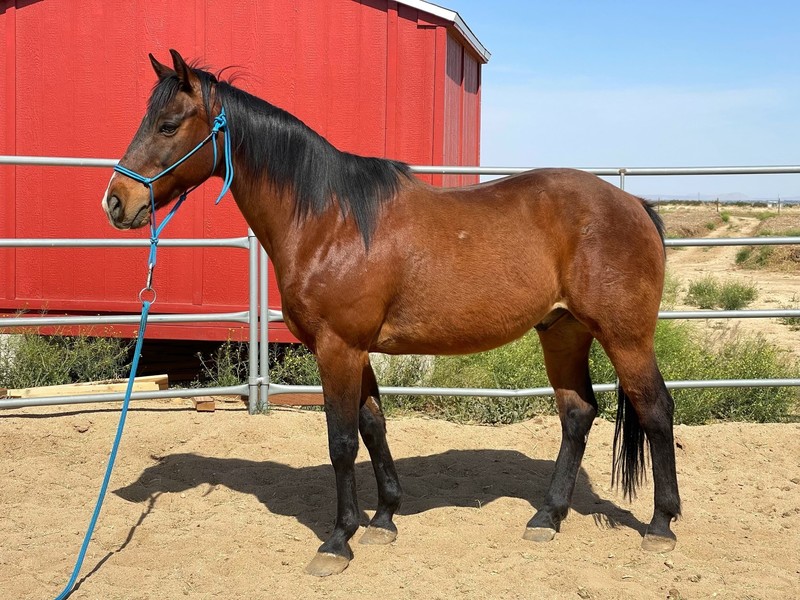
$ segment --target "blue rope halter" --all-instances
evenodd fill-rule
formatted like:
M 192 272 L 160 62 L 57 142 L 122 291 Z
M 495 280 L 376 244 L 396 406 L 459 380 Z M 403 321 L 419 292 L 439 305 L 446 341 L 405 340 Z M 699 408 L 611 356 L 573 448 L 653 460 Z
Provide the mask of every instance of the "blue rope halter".
M 55 600 L 65 600 L 72 592 L 83 563 L 91 537 L 98 519 L 109 483 L 123 431 L 142 349 L 144 334 L 151 305 L 155 302 L 156 295 L 151 286 L 156 257 L 158 238 L 161 232 L 191 191 L 199 186 L 195 186 L 181 194 L 179 199 L 158 227 L 155 222 L 155 210 L 153 182 L 174 169 L 194 154 L 210 140 L 214 140 L 214 163 L 211 174 L 216 170 L 218 160 L 216 139 L 219 132 L 224 130 L 224 147 L 225 175 L 223 188 L 215 203 L 219 203 L 230 187 L 233 179 L 230 133 L 223 108 L 215 119 L 212 129 L 208 136 L 186 155 L 171 166 L 153 177 L 148 178 L 119 165 L 115 166 L 114 170 L 144 184 L 149 188 L 151 207 L 151 244 L 146 287 L 139 292 L 139 298 L 142 303 L 142 310 L 136 345 L 134 351 L 130 374 L 115 436 L 96 503 L 72 573 L 65 587 Z M 146 292 L 152 294 L 151 299 L 145 299 Z
M 234 175 L 234 171 L 231 154 L 231 146 L 230 129 L 228 125 L 224 107 L 222 107 L 219 114 L 215 119 L 210 133 L 193 149 L 173 164 L 153 177 L 145 177 L 138 173 L 118 164 L 114 167 L 115 171 L 145 185 L 149 190 L 151 210 L 151 246 L 147 286 L 143 291 L 152 291 L 151 284 L 152 274 L 156 260 L 156 249 L 160 233 L 191 192 L 195 190 L 198 186 L 193 187 L 183 192 L 175 204 L 163 220 L 160 225 L 156 225 L 154 194 L 153 183 L 182 164 L 202 148 L 207 143 L 213 139 L 214 162 L 211 172 L 211 176 L 216 170 L 218 162 L 217 137 L 221 130 L 224 134 L 224 148 L 225 174 L 223 187 L 214 204 L 218 204 L 230 188 Z

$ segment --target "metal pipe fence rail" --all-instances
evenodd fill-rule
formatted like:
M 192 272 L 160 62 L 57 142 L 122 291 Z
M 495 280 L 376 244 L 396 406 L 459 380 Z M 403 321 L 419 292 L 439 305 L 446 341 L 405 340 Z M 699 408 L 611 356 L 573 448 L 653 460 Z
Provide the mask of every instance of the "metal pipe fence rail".
M 245 249 L 249 252 L 249 310 L 235 312 L 211 313 L 150 314 L 148 323 L 236 322 L 249 324 L 248 383 L 234 386 L 208 387 L 139 392 L 132 393 L 131 400 L 155 399 L 217 395 L 240 395 L 248 397 L 248 406 L 251 413 L 258 409 L 259 386 L 258 367 L 258 272 L 259 244 L 251 230 L 246 237 L 206 239 L 164 239 L 159 242 L 161 247 L 223 247 Z M 105 316 L 27 316 L 0 317 L 0 329 L 29 327 L 99 325 L 135 325 L 140 323 L 140 314 Z M 23 247 L 34 248 L 95 247 L 150 247 L 150 240 L 66 239 L 0 239 L 0 248 Z M 0 410 L 33 406 L 43 406 L 123 401 L 125 393 L 112 393 L 68 395 L 53 397 L 0 399 Z
M 267 308 L 267 255 L 249 230 L 247 237 L 211 240 L 165 239 L 159 243 L 162 247 L 213 246 L 249 248 L 249 306 L 246 312 L 207 314 L 153 315 L 149 319 L 154 323 L 177 323 L 211 321 L 248 322 L 249 328 L 248 383 L 238 386 L 169 390 L 154 392 L 138 392 L 131 395 L 134 400 L 225 394 L 239 394 L 248 396 L 250 413 L 267 407 L 269 395 L 321 393 L 321 387 L 277 384 L 269 382 L 268 341 L 268 323 L 283 321 L 282 312 Z M 619 187 L 624 189 L 626 176 L 648 176 L 800 174 L 800 165 L 779 166 L 587 168 L 581 170 L 603 177 L 619 177 Z M 382 394 L 506 397 L 541 396 L 551 395 L 555 392 L 549 387 L 508 389 L 407 387 L 381 386 Z M 778 310 L 736 310 L 660 311 L 659 319 L 800 318 L 800 309 L 782 309 Z M 136 314 L 100 317 L 20 317 L 0 318 L 0 327 L 21 327 L 66 324 L 136 324 L 139 318 Z M 0 247 L 135 247 L 148 245 L 148 240 L 130 240 L 0 239 Z M 0 165 L 87 167 L 113 168 L 117 163 L 115 159 L 13 156 L 0 156 Z M 777 387 L 800 386 L 800 379 L 744 379 L 677 381 L 666 382 L 669 389 L 746 387 Z M 800 237 L 750 237 L 746 238 L 687 239 L 667 239 L 666 247 L 800 244 Z M 122 394 L 98 394 L 53 398 L 0 400 L 0 409 L 68 403 L 104 402 L 122 400 Z M 416 166 L 411 169 L 420 174 L 481 175 L 486 176 L 518 174 L 529 169 L 513 167 L 474 167 Z M 592 386 L 596 392 L 614 391 L 617 384 L 605 383 Z

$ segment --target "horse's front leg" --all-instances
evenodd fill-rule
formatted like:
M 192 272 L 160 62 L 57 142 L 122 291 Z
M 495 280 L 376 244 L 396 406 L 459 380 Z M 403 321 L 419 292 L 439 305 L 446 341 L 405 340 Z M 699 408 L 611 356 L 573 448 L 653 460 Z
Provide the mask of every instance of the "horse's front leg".
M 350 347 L 339 339 L 327 339 L 323 342 L 318 342 L 316 352 L 322 382 L 328 432 L 329 451 L 335 474 L 337 494 L 337 515 L 334 529 L 330 537 L 321 546 L 306 570 L 310 575 L 325 576 L 340 573 L 347 567 L 353 555 L 348 542 L 358 528 L 359 522 L 354 465 L 358 449 L 359 421 L 359 411 L 361 400 L 362 371 L 368 362 L 368 353 Z

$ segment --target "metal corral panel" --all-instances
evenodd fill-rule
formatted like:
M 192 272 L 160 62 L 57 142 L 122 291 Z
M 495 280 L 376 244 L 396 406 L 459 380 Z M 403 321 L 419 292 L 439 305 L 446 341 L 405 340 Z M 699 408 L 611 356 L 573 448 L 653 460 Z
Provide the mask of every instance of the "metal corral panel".
M 232 3 L 209 0 L 130 0 L 122 3 L 103 0 L 0 0 L 0 35 L 4 49 L 0 63 L 0 154 L 89 157 L 120 157 L 137 128 L 155 78 L 146 53 L 168 62 L 170 47 L 216 68 L 231 66 L 222 77 L 235 75 L 237 85 L 297 115 L 342 150 L 403 160 L 412 164 L 478 164 L 480 116 L 480 67 L 489 57 L 457 14 L 422 1 L 352 0 L 240 0 Z M 146 249 L 29 249 L 0 249 L 0 311 L 138 312 L 137 293 L 145 281 Z M 146 237 L 146 231 L 120 232 L 110 229 L 99 203 L 112 171 L 89 168 L 0 166 L 0 238 Z M 247 252 L 231 249 L 172 248 L 160 253 L 156 276 L 158 302 L 153 308 L 163 312 L 210 312 L 243 310 L 247 301 Z M 230 196 L 217 206 L 212 203 L 222 184 L 216 180 L 195 192 L 165 233 L 169 237 L 238 237 L 246 234 L 246 226 Z M 221 325 L 153 325 L 147 332 L 158 338 L 241 339 L 244 331 Z M 271 340 L 292 340 L 282 324 L 273 324 Z M 270 307 L 280 308 L 274 277 L 270 283 Z M 133 328 L 118 327 L 112 332 L 130 335 Z M 438 185 L 442 176 L 428 178 Z

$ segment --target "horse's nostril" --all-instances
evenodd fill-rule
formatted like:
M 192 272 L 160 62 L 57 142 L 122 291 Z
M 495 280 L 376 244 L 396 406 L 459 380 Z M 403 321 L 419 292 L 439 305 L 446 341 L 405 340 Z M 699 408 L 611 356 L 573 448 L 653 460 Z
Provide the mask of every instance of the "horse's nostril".
M 109 199 L 108 204 L 108 208 L 110 216 L 115 220 L 118 220 L 122 213 L 122 204 L 120 199 L 116 195 L 112 195 Z

